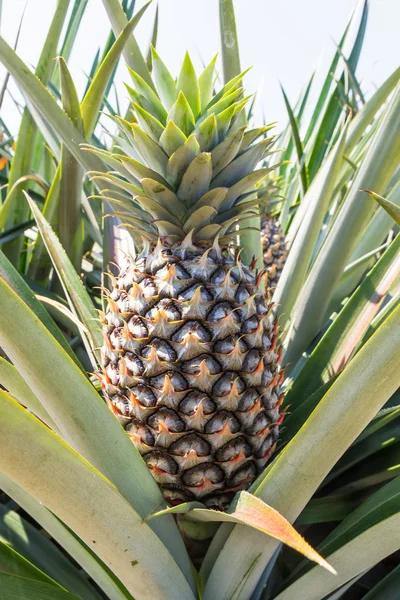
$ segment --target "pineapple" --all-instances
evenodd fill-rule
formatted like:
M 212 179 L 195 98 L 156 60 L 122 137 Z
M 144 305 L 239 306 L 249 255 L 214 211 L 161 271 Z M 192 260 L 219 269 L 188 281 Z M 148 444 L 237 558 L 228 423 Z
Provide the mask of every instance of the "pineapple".
M 283 233 L 278 219 L 268 215 L 261 219 L 261 238 L 262 244 L 264 265 L 268 275 L 268 284 L 271 289 L 275 288 L 285 264 L 288 253 L 285 237 Z
M 263 289 L 264 273 L 256 271 L 255 264 L 243 265 L 237 245 L 237 224 L 254 213 L 254 187 L 269 170 L 255 167 L 270 151 L 272 140 L 263 138 L 264 129 L 247 131 L 242 125 L 242 112 L 247 102 L 241 86 L 242 75 L 234 78 L 213 96 L 215 58 L 198 78 L 187 54 L 178 78 L 175 82 L 158 55 L 153 51 L 154 89 L 132 71 L 133 88 L 128 86 L 134 117 L 131 121 L 116 117 L 120 129 L 115 143 L 121 150 L 112 153 L 87 147 L 113 168 L 108 175 L 93 173 L 93 177 L 108 184 L 102 195 L 117 208 L 116 213 L 131 230 L 138 253 L 129 258 L 112 281 L 107 312 L 101 314 L 104 333 L 102 387 L 105 398 L 141 455 L 171 505 L 197 499 L 209 507 L 224 509 L 238 490 L 247 489 L 265 466 L 276 445 L 281 414 L 283 372 L 279 366 L 281 352 L 278 346 L 277 321 L 273 318 L 269 292 Z

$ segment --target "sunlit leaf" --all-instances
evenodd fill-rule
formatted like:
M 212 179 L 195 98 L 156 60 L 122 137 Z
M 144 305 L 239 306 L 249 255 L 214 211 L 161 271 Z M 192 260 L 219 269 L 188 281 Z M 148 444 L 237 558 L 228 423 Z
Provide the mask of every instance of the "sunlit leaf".
M 395 204 L 386 199 L 378 194 L 374 193 L 373 191 L 367 190 L 360 190 L 366 192 L 384 208 L 384 209 L 393 219 L 397 225 L 400 225 L 400 208 Z

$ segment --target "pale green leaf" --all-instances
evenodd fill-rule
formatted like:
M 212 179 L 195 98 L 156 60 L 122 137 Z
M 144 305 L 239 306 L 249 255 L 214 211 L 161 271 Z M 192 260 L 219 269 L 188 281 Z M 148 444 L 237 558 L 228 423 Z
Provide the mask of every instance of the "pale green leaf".
M 114 416 L 89 382 L 29 309 L 12 291 L 5 283 L 0 280 L 0 288 L 2 300 L 2 310 L 0 314 L 0 344 L 44 407 L 54 420 L 65 438 L 87 459 L 109 478 L 128 499 L 143 518 L 163 502 L 161 492 L 149 472 L 143 460 Z M 172 520 L 155 525 L 156 532 L 165 542 L 184 569 L 188 570 L 187 556 L 183 548 L 183 543 Z
M 168 121 L 172 120 L 177 126 L 186 136 L 190 135 L 194 128 L 195 122 L 195 118 L 192 110 L 183 92 L 180 91 L 177 98 L 175 102 L 171 108 L 168 113 Z
M 15 402 L 7 394 L 0 392 L 1 428 L 0 445 L 2 470 L 30 492 L 34 491 L 40 501 L 76 533 L 112 570 L 136 599 L 175 599 L 177 594 L 182 599 L 193 600 L 193 593 L 179 568 L 161 541 L 111 483 L 88 462 Z M 50 453 L 52 460 L 44 460 Z
M 14 291 L 30 308 L 67 353 L 82 370 L 83 369 L 64 336 L 54 322 L 47 311 L 37 299 L 35 295 L 19 273 L 12 265 L 0 250 L 0 278 L 6 282 Z
M 400 157 L 400 144 L 398 144 L 398 131 L 400 127 L 400 87 L 398 87 L 372 142 L 360 168 L 352 184 L 351 188 L 316 260 L 295 305 L 290 329 L 288 335 L 288 349 L 285 356 L 286 361 L 294 364 L 323 324 L 324 317 L 335 288 L 357 241 L 363 234 L 365 228 L 375 209 L 374 200 L 366 201 L 361 189 L 373 189 L 377 193 L 384 191 L 399 163 Z
M 9 362 L 0 356 L 0 384 L 17 400 L 25 406 L 51 428 L 54 432 L 59 433 L 59 429 L 54 422 L 43 406 L 31 390 L 16 368 Z
M 175 101 L 177 96 L 176 85 L 175 81 L 153 46 L 151 47 L 152 57 L 153 73 L 158 93 L 163 103 L 167 110 L 170 110 Z
M 154 90 L 154 85 L 145 60 L 136 41 L 135 37 L 131 34 L 128 39 L 127 43 L 125 44 L 123 52 L 126 64 L 134 71 Z M 127 25 L 128 21 L 123 8 L 119 0 L 103 0 L 103 4 L 106 10 L 116 38 L 118 37 Z
M 22 488 L 4 474 L 0 474 L 0 487 L 49 533 L 52 538 L 76 561 L 107 595 L 118 600 L 132 600 L 128 592 L 122 589 L 122 584 L 108 571 L 95 554 L 91 553 L 83 543 L 55 516 L 25 489 Z M 55 560 L 54 567 L 67 575 L 70 568 L 70 562 L 61 551 L 53 551 L 51 556 L 45 548 L 41 554 L 35 548 L 34 553 L 34 560 L 42 560 L 44 565 L 50 567 L 50 557 Z M 12 519 L 8 514 L 7 519 L 7 527 L 12 526 L 15 532 L 20 532 L 19 540 L 27 545 L 24 554 L 31 550 L 29 540 L 25 533 L 30 524 L 24 526 L 19 515 Z M 39 535 L 32 525 L 32 536 Z M 52 543 L 46 538 L 43 545 Z
M 97 121 L 100 109 L 103 102 L 103 97 L 109 80 L 116 66 L 125 47 L 128 42 L 132 43 L 132 32 L 151 2 L 147 2 L 137 13 L 123 28 L 106 56 L 101 63 L 82 102 L 81 106 L 86 135 L 87 139 L 90 139 Z
M 400 236 L 398 236 L 384 254 L 343 308 L 311 354 L 287 395 L 286 402 L 297 407 L 322 385 L 343 369 L 369 325 L 373 317 L 378 311 L 390 287 L 400 273 Z
M 240 64 L 238 41 L 233 3 L 233 0 L 219 0 L 220 35 L 221 43 L 223 70 L 225 84 L 231 81 L 241 71 Z
M 79 316 L 89 333 L 90 349 L 99 361 L 99 349 L 103 342 L 103 338 L 98 315 L 88 294 L 62 246 L 60 242 L 33 201 L 27 196 L 32 212 L 36 220 L 38 227 L 58 275 L 63 286 L 64 292 L 74 313 Z
M 280 325 L 283 329 L 285 324 L 289 320 L 291 311 L 306 278 L 323 222 L 331 200 L 336 180 L 342 163 L 344 146 L 346 137 L 347 128 L 344 128 L 343 132 L 334 149 L 323 166 L 319 171 L 301 202 L 301 205 L 306 207 L 300 227 L 294 240 L 291 245 L 289 254 L 274 293 L 273 299 L 281 316 Z
M 198 82 L 200 91 L 201 105 L 201 111 L 205 111 L 204 110 L 211 100 L 213 91 L 213 87 L 215 74 L 215 64 L 217 59 L 217 55 L 215 55 L 211 62 L 208 64 L 198 78 Z
M 196 119 L 200 112 L 200 92 L 199 85 L 194 67 L 189 55 L 187 51 L 177 80 L 177 92 L 181 91 L 187 100 Z
M 390 215 L 397 225 L 400 225 L 400 209 L 397 205 L 393 203 L 376 193 L 372 191 L 368 190 L 360 190 L 366 192 L 375 200 L 379 203 L 386 212 Z

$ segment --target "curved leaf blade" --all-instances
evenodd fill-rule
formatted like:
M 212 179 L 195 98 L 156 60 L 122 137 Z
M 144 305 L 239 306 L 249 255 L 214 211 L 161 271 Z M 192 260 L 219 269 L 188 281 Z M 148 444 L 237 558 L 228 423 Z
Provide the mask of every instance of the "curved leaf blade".
M 12 548 L 12 547 L 0 540 L 0 560 L 1 570 L 17 576 L 26 577 L 30 579 L 47 583 L 58 587 L 58 584 L 26 559 Z
M 371 144 L 340 211 L 315 261 L 308 277 L 295 305 L 290 329 L 288 333 L 288 348 L 284 359 L 294 364 L 319 330 L 335 288 L 357 241 L 361 236 L 375 209 L 373 200 L 360 204 L 360 189 L 375 189 L 377 194 L 383 191 L 398 166 L 400 158 L 400 146 L 398 142 L 398 132 L 400 125 L 400 86 L 398 86 L 390 104 Z
M 93 352 L 99 362 L 99 349 L 103 343 L 103 338 L 100 321 L 91 299 L 59 240 L 36 205 L 26 193 L 26 197 L 51 259 L 61 282 L 72 311 L 77 315 L 85 326 L 89 333 L 89 351 Z
M 76 536 L 54 515 L 25 489 L 22 488 L 11 479 L 0 473 L 0 487 L 48 532 L 62 547 L 86 572 L 108 596 L 116 600 L 132 600 L 131 596 L 125 589 L 121 589 L 122 585 L 116 577 L 111 575 L 97 556 L 90 552 L 80 539 Z M 43 558 L 45 565 L 49 568 L 49 554 L 45 551 Z M 60 560 L 60 567 L 65 575 L 68 571 Z M 28 528 L 26 524 L 21 526 L 22 532 Z M 36 551 L 35 560 L 40 556 Z M 27 543 L 25 539 L 30 551 L 29 538 Z M 65 559 L 63 553 L 61 558 Z M 24 553 L 27 556 L 26 549 Z
M 32 493 L 79 536 L 115 573 L 126 587 L 138 600 L 151 598 L 162 600 L 179 598 L 193 600 L 194 596 L 183 574 L 161 541 L 128 502 L 106 478 L 69 446 L 31 415 L 4 392 L 0 392 L 1 430 L 0 443 L 2 472 Z M 92 502 L 88 502 L 88 498 L 95 499 L 95 511 Z
M 143 460 L 114 416 L 88 380 L 77 368 L 71 360 L 29 309 L 4 282 L 0 280 L 0 293 L 2 300 L 2 310 L 0 314 L 0 344 L 34 393 L 54 420 L 67 441 L 112 481 L 143 518 L 151 511 L 164 504 L 162 495 Z M 159 520 L 153 521 L 151 525 L 173 554 L 189 578 L 191 572 L 186 551 L 176 526 L 171 517 L 166 516 Z
M 45 423 L 54 431 L 59 433 L 57 426 L 54 422 L 41 403 L 33 393 L 16 368 L 9 362 L 0 356 L 0 384 L 7 389 L 10 394 L 19 402 L 25 406 Z
M 361 190 L 367 193 L 382 206 L 382 207 L 392 218 L 396 224 L 400 226 L 400 208 L 395 204 L 386 199 L 380 195 L 370 190 Z
M 80 600 L 77 596 L 61 589 L 58 589 L 53 585 L 28 578 L 0 572 L 0 588 L 4 597 L 8 600 Z
M 324 573 L 315 568 L 294 583 L 277 596 L 275 600 L 320 600 L 357 575 L 371 568 L 392 553 L 399 549 L 400 545 L 398 537 L 398 532 L 400 525 L 400 514 L 399 512 L 369 529 L 332 554 L 329 559 L 339 573 L 338 578 L 328 580 Z
M 0 249 L 0 278 L 8 284 L 12 289 L 35 314 L 74 362 L 83 370 L 83 368 L 63 335 L 47 311 L 39 301 L 28 285 L 6 257 Z
M 120 58 L 125 46 L 131 38 L 131 35 L 150 3 L 149 1 L 138 12 L 124 27 L 106 56 L 101 63 L 86 93 L 81 106 L 86 138 L 90 139 L 97 121 L 100 109 L 103 102 L 103 97 L 109 80 Z

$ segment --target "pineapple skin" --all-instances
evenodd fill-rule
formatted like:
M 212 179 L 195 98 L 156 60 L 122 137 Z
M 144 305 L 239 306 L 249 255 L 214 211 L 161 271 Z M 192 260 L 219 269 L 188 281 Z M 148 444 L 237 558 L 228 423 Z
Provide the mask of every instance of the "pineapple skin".
M 268 284 L 271 289 L 275 288 L 278 282 L 286 261 L 288 253 L 285 235 L 283 233 L 279 221 L 273 217 L 267 217 L 261 220 L 261 240 L 262 244 L 264 265 L 268 278 Z
M 261 276 L 216 244 L 198 246 L 187 240 L 171 246 L 159 241 L 156 246 L 148 247 L 135 259 L 129 260 L 116 279 L 109 300 L 109 310 L 102 317 L 104 335 L 102 388 L 108 403 L 144 459 L 168 502 L 174 504 L 197 499 L 214 508 L 225 509 L 237 491 L 248 488 L 265 466 L 276 445 L 280 421 L 279 408 L 283 398 L 281 391 L 283 372 L 279 370 L 280 351 L 277 347 L 277 323 L 271 316 L 272 306 L 269 297 L 260 287 Z

